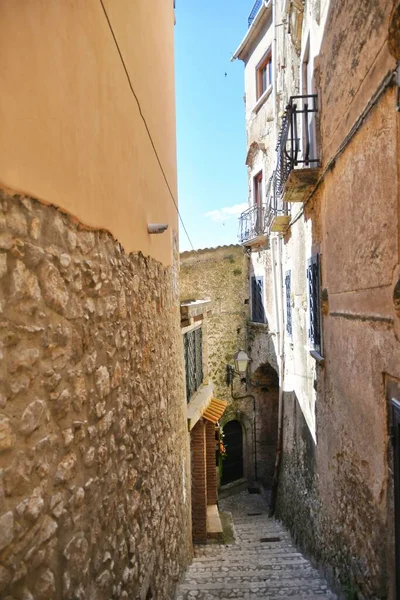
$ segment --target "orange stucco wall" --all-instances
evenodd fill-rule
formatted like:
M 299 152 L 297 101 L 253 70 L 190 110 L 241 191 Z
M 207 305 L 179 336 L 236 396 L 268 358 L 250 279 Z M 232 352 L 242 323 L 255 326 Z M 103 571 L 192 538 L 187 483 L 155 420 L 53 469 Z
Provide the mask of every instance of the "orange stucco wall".
M 86 226 L 107 229 L 121 242 L 127 251 L 139 250 L 167 264 L 171 263 L 171 240 L 173 231 L 177 229 L 177 213 L 161 171 L 102 7 L 100 0 L 34 0 L 3 0 L 0 4 L 0 181 L 3 186 L 25 193 L 57 206 L 74 215 Z M 173 2 L 164 0 L 103 0 L 142 110 L 173 194 L 177 199 L 173 36 L 174 26 Z M 169 230 L 165 234 L 149 236 L 146 225 L 153 222 L 169 223 Z

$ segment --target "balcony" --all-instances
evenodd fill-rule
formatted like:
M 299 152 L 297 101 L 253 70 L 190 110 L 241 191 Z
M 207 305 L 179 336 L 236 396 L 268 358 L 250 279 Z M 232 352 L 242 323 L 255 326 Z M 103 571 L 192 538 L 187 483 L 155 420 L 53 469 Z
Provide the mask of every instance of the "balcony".
M 275 170 L 268 182 L 266 190 L 265 203 L 261 205 L 254 205 L 242 213 L 239 219 L 239 238 L 240 242 L 243 246 L 260 248 L 265 246 L 266 241 L 270 233 L 285 233 L 290 220 L 287 204 L 284 203 L 281 197 L 277 195 L 277 173 Z
M 316 117 L 318 96 L 310 95 L 292 96 L 284 114 L 277 147 L 277 163 L 276 190 L 277 196 L 285 202 L 303 202 L 317 181 L 319 174 L 319 161 L 316 140 Z
M 256 0 L 256 1 L 248 18 L 248 27 L 250 28 L 258 12 L 262 5 L 263 1 L 264 0 Z
M 269 181 L 267 191 L 268 215 L 268 233 L 283 233 L 285 232 L 290 221 L 290 218 L 287 204 L 283 203 L 282 198 L 277 193 L 277 171 L 274 171 Z
M 268 226 L 267 219 L 268 213 L 266 204 L 259 205 L 255 204 L 241 214 L 239 218 L 239 231 L 238 235 L 240 243 L 244 246 L 250 247 L 253 246 L 260 246 L 264 244 L 267 238 L 268 232 Z

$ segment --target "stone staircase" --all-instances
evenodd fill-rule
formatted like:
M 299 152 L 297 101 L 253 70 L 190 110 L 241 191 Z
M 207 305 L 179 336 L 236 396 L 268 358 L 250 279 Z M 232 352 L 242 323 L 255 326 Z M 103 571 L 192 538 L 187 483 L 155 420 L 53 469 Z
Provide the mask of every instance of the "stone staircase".
M 288 598 L 292 599 L 337 598 L 330 590 L 326 582 L 311 564 L 294 546 L 288 533 L 279 522 L 268 518 L 266 503 L 259 497 L 254 497 L 244 492 L 235 497 L 224 500 L 221 506 L 222 510 L 231 509 L 234 523 L 236 543 L 231 545 L 218 545 L 196 546 L 195 558 L 178 590 L 176 600 L 183 600 L 195 598 L 199 600 L 215 600 L 240 599 L 244 600 L 267 599 L 271 600 Z

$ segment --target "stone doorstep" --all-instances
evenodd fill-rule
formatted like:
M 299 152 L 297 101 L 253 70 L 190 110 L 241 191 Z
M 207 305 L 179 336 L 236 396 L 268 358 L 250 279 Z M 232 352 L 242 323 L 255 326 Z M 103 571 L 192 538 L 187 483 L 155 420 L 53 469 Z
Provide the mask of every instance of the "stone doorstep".
M 207 508 L 207 538 L 215 540 L 223 541 L 223 530 L 221 521 L 217 505 L 208 505 Z

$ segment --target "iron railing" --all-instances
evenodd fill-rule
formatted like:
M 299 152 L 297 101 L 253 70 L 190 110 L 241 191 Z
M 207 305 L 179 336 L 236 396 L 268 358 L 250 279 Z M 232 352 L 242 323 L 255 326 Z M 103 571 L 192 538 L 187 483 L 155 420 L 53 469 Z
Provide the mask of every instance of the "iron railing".
M 288 207 L 287 203 L 284 203 L 281 195 L 278 193 L 279 191 L 278 169 L 273 172 L 273 173 L 270 179 L 268 189 L 267 187 L 268 201 L 268 232 L 270 232 L 271 227 L 273 223 L 274 217 L 286 215 L 288 214 Z
M 266 186 L 265 203 L 259 205 L 255 204 L 241 214 L 239 218 L 239 231 L 238 236 L 240 243 L 244 244 L 260 237 L 269 235 L 274 217 L 288 214 L 288 208 L 287 204 L 283 202 L 282 197 L 277 194 L 278 184 L 277 175 L 277 171 L 274 171 Z
M 196 329 L 185 333 L 183 337 L 184 347 L 186 386 L 187 403 L 189 403 L 192 396 L 199 388 L 203 381 L 202 343 L 202 328 L 200 327 Z
M 311 95 L 303 95 L 291 96 L 283 118 L 277 146 L 277 171 L 276 192 L 278 196 L 282 196 L 284 191 L 284 187 L 291 171 L 297 167 L 317 167 L 319 163 L 318 155 L 316 147 L 316 132 L 315 115 L 318 111 L 317 102 L 318 98 L 316 93 Z
M 266 226 L 265 220 L 267 213 L 267 205 L 263 204 L 259 205 L 255 204 L 241 214 L 239 218 L 239 231 L 238 236 L 241 243 L 247 242 L 265 234 Z
M 262 5 L 263 1 L 264 0 L 256 0 L 256 1 L 248 18 L 248 27 L 250 28 L 258 12 Z

